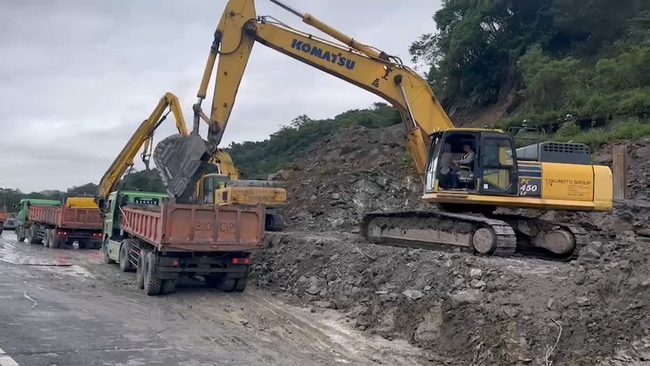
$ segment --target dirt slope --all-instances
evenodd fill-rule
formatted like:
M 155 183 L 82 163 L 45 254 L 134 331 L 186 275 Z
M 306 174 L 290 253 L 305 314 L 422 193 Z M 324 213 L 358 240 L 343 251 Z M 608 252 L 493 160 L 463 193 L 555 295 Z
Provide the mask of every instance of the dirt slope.
M 517 364 L 554 365 L 640 365 L 650 362 L 650 323 L 647 315 L 650 304 L 650 244 L 646 239 L 650 207 L 640 200 L 647 196 L 650 161 L 645 153 L 650 150 L 648 141 L 629 145 L 631 163 L 636 168 L 630 169 L 632 201 L 618 205 L 611 214 L 571 214 L 546 213 L 542 216 L 567 219 L 593 226 L 596 241 L 583 250 L 578 261 L 562 263 L 526 258 L 503 259 L 474 257 L 466 254 L 437 252 L 378 246 L 365 243 L 354 234 L 359 215 L 362 211 L 423 206 L 419 201 L 420 182 L 408 175 L 408 163 L 403 157 L 401 126 L 380 130 L 361 129 L 345 132 L 316 147 L 308 158 L 297 162 L 288 185 L 290 204 L 287 210 L 292 232 L 268 236 L 268 248 L 255 261 L 253 280 L 260 286 L 284 294 L 290 301 L 312 305 L 314 313 L 326 308 L 342 311 L 359 329 L 391 339 L 402 338 L 431 352 L 430 359 L 433 364 L 468 365 L 513 365 Z M 609 164 L 611 158 L 606 148 L 595 156 L 598 163 Z

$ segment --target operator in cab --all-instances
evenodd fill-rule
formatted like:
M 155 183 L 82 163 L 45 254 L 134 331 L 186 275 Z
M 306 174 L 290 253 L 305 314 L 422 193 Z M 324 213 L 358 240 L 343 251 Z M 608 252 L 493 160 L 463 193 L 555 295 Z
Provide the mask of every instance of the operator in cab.
M 471 166 L 472 166 L 475 159 L 475 153 L 472 149 L 470 144 L 468 143 L 464 143 L 463 146 L 463 150 L 465 153 L 463 157 L 459 160 L 454 160 L 452 163 L 456 166 L 460 167 L 462 169 L 471 170 Z
M 460 185 L 459 174 L 471 174 L 476 156 L 476 155 L 472 148 L 470 143 L 465 142 L 462 147 L 465 154 L 463 156 L 460 160 L 445 161 L 441 161 L 441 174 L 442 172 L 441 187 L 444 189 L 458 189 Z M 449 148 L 447 147 L 444 151 L 448 152 Z

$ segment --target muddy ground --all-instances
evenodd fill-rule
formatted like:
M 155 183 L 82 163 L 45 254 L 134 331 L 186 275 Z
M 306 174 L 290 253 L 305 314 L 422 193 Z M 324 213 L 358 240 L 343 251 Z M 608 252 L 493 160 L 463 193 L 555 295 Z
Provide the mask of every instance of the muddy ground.
M 0 297 L 0 348 L 21 365 L 141 365 L 148 364 L 175 365 L 314 365 L 425 365 L 431 357 L 428 351 L 416 348 L 406 342 L 390 342 L 380 337 L 370 336 L 356 329 L 336 310 L 312 313 L 309 308 L 289 305 L 270 292 L 250 286 L 245 293 L 225 293 L 205 287 L 200 280 L 187 279 L 180 284 L 175 294 L 150 298 L 134 287 L 134 273 L 122 273 L 117 266 L 102 263 L 101 250 L 62 250 L 16 242 L 13 232 L 4 232 L 0 237 L 0 273 L 7 285 L 18 287 L 16 296 L 4 290 Z M 22 305 L 14 311 L 6 301 L 19 301 Z M 65 341 L 59 346 L 55 345 L 57 336 Z M 154 348 L 153 354 L 145 352 L 147 348 Z M 85 343 L 80 335 L 90 338 Z
M 269 236 L 267 249 L 255 258 L 253 279 L 260 288 L 275 291 L 291 303 L 310 306 L 315 314 L 336 310 L 360 331 L 394 342 L 403 339 L 422 349 L 435 351 L 432 364 L 467 365 L 650 365 L 650 323 L 648 317 L 650 302 L 650 250 L 649 231 L 650 204 L 646 203 L 650 178 L 650 140 L 630 145 L 630 201 L 619 203 L 610 214 L 570 214 L 525 212 L 532 215 L 571 221 L 584 225 L 592 231 L 592 244 L 582 250 L 579 260 L 567 263 L 519 257 L 509 259 L 481 258 L 462 253 L 437 252 L 378 246 L 366 243 L 355 234 L 360 215 L 363 211 L 423 207 L 419 200 L 420 182 L 412 176 L 408 158 L 402 147 L 403 135 L 399 126 L 381 130 L 357 129 L 342 133 L 315 147 L 308 158 L 297 161 L 290 171 L 280 172 L 286 178 L 290 203 L 286 211 L 290 224 L 288 232 Z M 610 148 L 593 154 L 598 164 L 611 164 Z

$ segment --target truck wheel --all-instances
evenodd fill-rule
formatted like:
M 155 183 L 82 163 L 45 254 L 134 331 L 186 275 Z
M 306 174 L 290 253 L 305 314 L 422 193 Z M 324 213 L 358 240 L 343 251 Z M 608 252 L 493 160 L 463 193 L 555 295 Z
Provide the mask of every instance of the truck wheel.
M 107 245 L 108 239 L 107 239 L 103 242 L 102 249 L 104 261 L 105 264 L 111 264 L 115 263 L 115 261 L 109 257 Z
M 33 227 L 27 229 L 27 240 L 29 244 L 36 244 L 35 233 L 35 231 Z
M 49 242 L 50 248 L 57 249 L 61 247 L 61 242 L 60 238 L 55 229 L 51 229 L 49 235 Z
M 156 276 L 157 265 L 156 260 L 156 256 L 154 252 L 148 252 L 146 258 L 145 264 L 144 279 L 144 287 L 145 293 L 149 296 L 159 295 L 161 293 L 162 285 L 162 280 Z
M 125 239 L 122 243 L 120 247 L 119 258 L 119 265 L 122 272 L 128 272 L 133 271 L 134 267 L 130 260 L 130 254 L 132 250 L 133 245 L 132 244 L 133 240 L 129 239 Z
M 17 237 L 17 241 L 20 242 L 24 242 L 25 240 L 25 230 L 23 226 L 18 226 L 17 230 L 16 231 Z
M 0 227 L 0 235 L 1 235 L 4 229 L 3 227 Z
M 144 279 L 145 263 L 147 255 L 147 253 L 150 251 L 142 249 L 139 254 L 138 256 L 138 260 L 136 268 L 136 285 L 138 289 L 143 289 L 144 287 Z
M 177 280 L 163 280 L 162 289 L 162 294 L 170 294 L 175 292 L 176 290 Z
M 221 281 L 218 288 L 224 292 L 231 292 L 235 289 L 236 281 L 235 279 L 229 278 L 228 278 L 224 276 Z
M 246 290 L 247 282 L 247 278 L 239 278 L 241 279 L 237 279 L 235 282 L 234 290 L 237 292 L 244 292 L 245 288 Z
M 46 229 L 44 232 L 43 243 L 43 247 L 47 248 L 51 247 L 50 242 L 50 234 L 51 230 L 50 229 Z

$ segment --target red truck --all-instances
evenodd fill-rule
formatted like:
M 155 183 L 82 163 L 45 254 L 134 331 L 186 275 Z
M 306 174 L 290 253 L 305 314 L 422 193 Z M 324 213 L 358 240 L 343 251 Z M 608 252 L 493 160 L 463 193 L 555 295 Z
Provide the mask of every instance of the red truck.
M 38 244 L 42 243 L 44 247 L 59 248 L 77 241 L 80 249 L 84 248 L 89 249 L 100 249 L 102 244 L 103 221 L 98 208 L 86 208 L 38 205 L 30 205 L 29 212 L 30 229 L 28 235 L 29 242 L 33 244 Z
M 0 208 L 0 233 L 1 235 L 4 229 L 4 223 L 7 219 L 8 215 L 6 207 L 2 208 Z
M 192 277 L 198 275 L 203 277 L 207 285 L 219 288 L 226 292 L 235 291 L 242 292 L 246 288 L 251 252 L 262 248 L 264 235 L 265 208 L 262 204 L 255 207 L 221 206 L 210 204 L 178 204 L 167 201 L 167 195 L 159 193 L 135 191 L 117 191 L 110 194 L 107 204 L 102 210 L 106 212 L 103 251 L 106 264 L 118 262 L 122 271 L 136 271 L 136 286 L 151 296 L 174 292 L 178 279 L 182 276 Z

